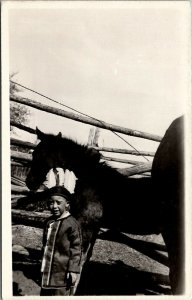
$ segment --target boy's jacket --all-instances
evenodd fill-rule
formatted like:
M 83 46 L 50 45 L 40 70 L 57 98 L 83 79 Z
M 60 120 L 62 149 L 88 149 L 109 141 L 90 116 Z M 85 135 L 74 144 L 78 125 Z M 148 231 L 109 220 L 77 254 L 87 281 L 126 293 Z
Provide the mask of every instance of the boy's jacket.
M 70 215 L 68 216 L 57 220 L 49 219 L 46 225 L 44 232 L 43 240 L 44 248 L 44 252 L 42 268 L 42 288 L 55 288 L 64 287 L 67 285 L 66 278 L 67 272 L 80 273 L 81 251 L 81 236 L 79 226 L 76 220 Z M 51 230 L 47 241 L 48 230 L 50 227 L 51 224 Z

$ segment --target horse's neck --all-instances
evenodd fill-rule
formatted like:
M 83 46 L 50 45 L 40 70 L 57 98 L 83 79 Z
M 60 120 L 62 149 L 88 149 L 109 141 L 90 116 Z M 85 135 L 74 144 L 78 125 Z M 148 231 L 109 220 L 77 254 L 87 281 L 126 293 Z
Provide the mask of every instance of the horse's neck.
M 66 150 L 65 146 L 61 145 L 60 149 L 58 149 L 57 157 L 56 159 L 58 167 L 60 167 L 64 169 L 69 169 L 69 170 L 74 172 L 76 176 L 77 175 L 80 176 L 84 174 L 86 168 L 87 162 L 86 155 L 83 155 L 81 148 L 78 149 L 78 148 L 74 146 L 74 150 L 72 147 L 71 151 L 68 151 L 66 156 Z
M 87 148 L 79 145 L 74 144 L 70 144 L 70 151 L 66 151 L 66 146 L 62 144 L 60 148 L 59 148 L 57 153 L 58 167 L 61 167 L 65 169 L 70 169 L 68 170 L 73 171 L 76 177 L 83 180 L 91 183 L 97 181 L 101 183 L 99 184 L 104 184 L 101 182 L 106 181 L 106 178 L 121 176 L 115 173 L 119 173 L 116 170 L 112 169 L 108 166 L 101 165 L 97 159 L 94 159 L 94 155 L 91 154 Z

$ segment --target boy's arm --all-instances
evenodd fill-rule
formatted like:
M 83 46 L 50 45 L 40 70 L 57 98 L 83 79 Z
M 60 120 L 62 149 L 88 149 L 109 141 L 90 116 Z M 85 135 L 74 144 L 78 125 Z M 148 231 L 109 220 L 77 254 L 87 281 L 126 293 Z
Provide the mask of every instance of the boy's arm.
M 82 252 L 81 245 L 81 236 L 80 229 L 77 223 L 75 223 L 73 227 L 72 225 L 72 229 L 69 236 L 70 242 L 70 255 L 68 272 L 76 273 L 80 273 L 80 265 Z
M 47 241 L 47 237 L 48 225 L 50 220 L 50 216 L 47 220 L 46 219 L 43 225 L 43 236 L 42 240 L 43 248 L 45 247 Z
M 47 240 L 48 227 L 49 227 L 50 220 L 52 220 L 50 216 L 47 220 L 46 219 L 43 225 L 45 226 L 43 226 L 43 230 L 42 245 L 42 253 L 44 253 L 44 250 Z

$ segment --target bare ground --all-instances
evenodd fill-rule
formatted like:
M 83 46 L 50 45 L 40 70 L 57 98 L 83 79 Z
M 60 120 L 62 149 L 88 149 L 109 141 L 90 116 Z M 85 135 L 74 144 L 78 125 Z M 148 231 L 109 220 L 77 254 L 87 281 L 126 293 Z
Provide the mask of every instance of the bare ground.
M 138 236 L 125 234 L 113 233 L 108 231 L 100 233 L 93 250 L 93 254 L 90 261 L 85 267 L 77 293 L 77 295 L 164 295 L 170 294 L 170 289 L 168 277 L 167 254 L 161 235 Z M 14 295 L 39 295 L 40 289 L 40 269 L 42 238 L 42 230 L 37 228 L 20 225 L 13 225 L 12 229 L 13 239 L 13 285 Z

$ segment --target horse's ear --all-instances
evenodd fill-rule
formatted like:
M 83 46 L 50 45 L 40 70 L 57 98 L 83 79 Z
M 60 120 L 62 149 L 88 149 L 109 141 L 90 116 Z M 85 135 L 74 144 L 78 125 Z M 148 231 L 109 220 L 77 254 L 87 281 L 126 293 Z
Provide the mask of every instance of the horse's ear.
M 62 138 L 62 133 L 60 131 L 57 136 L 58 138 Z
M 36 127 L 36 131 L 37 137 L 39 140 L 43 140 L 45 136 L 45 134 L 41 131 L 37 128 L 39 127 Z

